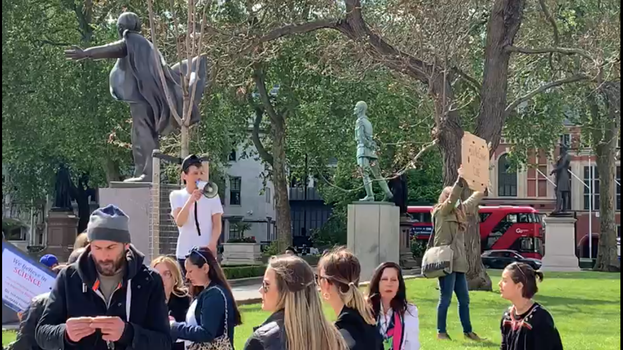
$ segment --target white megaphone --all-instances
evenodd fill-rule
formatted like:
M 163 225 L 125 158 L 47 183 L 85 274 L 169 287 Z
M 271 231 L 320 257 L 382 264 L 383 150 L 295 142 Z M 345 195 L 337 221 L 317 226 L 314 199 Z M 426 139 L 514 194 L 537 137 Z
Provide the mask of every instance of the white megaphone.
M 203 195 L 207 198 L 213 198 L 217 196 L 218 194 L 218 186 L 214 183 L 200 180 L 196 182 L 197 188 L 202 191 Z

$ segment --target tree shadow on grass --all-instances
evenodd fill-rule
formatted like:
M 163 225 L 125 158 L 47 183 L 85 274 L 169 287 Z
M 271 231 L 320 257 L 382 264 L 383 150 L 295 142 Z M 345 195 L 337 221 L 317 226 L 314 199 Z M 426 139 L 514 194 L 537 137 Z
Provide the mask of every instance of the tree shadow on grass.
M 617 271 L 616 273 L 602 272 L 589 271 L 575 272 L 549 272 L 545 271 L 545 277 L 549 279 L 566 279 L 589 280 L 620 280 L 621 275 Z
M 477 342 L 468 342 L 461 344 L 466 348 L 490 348 L 492 347 L 499 348 L 500 344 L 499 342 L 494 342 L 490 340 L 483 340 L 485 341 Z
M 620 307 L 620 300 L 602 300 L 594 299 L 574 298 L 558 296 L 537 295 L 536 300 L 541 304 L 547 307 L 566 306 L 580 306 L 584 307 L 589 306 L 612 306 L 616 305 Z

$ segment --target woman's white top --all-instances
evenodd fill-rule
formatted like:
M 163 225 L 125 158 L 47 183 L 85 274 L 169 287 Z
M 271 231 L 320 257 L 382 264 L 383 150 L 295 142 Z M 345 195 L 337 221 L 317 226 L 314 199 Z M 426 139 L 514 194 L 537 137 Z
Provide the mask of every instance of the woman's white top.
M 398 350 L 420 350 L 419 333 L 419 325 L 418 310 L 416 306 L 411 304 L 408 304 L 404 317 L 404 338 L 402 348 Z M 379 321 L 379 327 L 381 332 L 385 334 L 390 323 L 393 314 L 391 307 L 389 310 L 385 311 L 381 305 Z
M 185 323 L 189 325 L 196 326 L 198 325 L 195 315 L 195 311 L 197 306 L 197 299 L 195 299 L 191 304 L 187 312 L 186 316 Z M 185 341 L 185 347 L 188 348 L 192 343 L 193 342 L 187 341 Z

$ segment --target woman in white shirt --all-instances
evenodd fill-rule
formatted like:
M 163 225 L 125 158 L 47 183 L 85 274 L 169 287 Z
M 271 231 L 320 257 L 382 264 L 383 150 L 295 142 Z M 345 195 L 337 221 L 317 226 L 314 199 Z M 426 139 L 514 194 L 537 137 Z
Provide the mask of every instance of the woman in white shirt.
M 400 265 L 390 262 L 386 262 L 377 267 L 374 273 L 368 288 L 368 299 L 377 321 L 377 328 L 379 332 L 383 337 L 385 349 L 396 350 L 420 350 L 418 308 L 414 305 L 409 303 L 406 298 L 406 288 Z

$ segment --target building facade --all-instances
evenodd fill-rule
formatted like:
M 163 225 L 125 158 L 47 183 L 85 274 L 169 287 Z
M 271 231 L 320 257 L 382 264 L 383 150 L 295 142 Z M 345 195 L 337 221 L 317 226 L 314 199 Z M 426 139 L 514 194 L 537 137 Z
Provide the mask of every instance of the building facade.
M 485 204 L 496 205 L 528 205 L 533 207 L 543 214 L 549 214 L 555 207 L 555 177 L 549 175 L 554 167 L 553 159 L 548 158 L 547 152 L 541 151 L 535 152 L 529 159 L 530 166 L 518 171 L 509 170 L 508 153 L 512 145 L 503 139 L 500 145 L 495 151 L 490 170 L 490 178 L 489 197 L 485 200 Z M 571 166 L 572 177 L 571 182 L 571 201 L 569 210 L 577 217 L 576 230 L 576 244 L 579 258 L 589 258 L 589 236 L 592 237 L 592 257 L 596 257 L 600 228 L 599 201 L 599 175 L 597 171 L 595 155 L 591 153 L 590 149 L 582 149 L 579 144 L 580 134 L 580 128 L 569 126 L 568 133 L 561 136 L 561 141 L 571 146 L 570 153 L 572 157 Z M 620 215 L 621 204 L 620 191 L 620 160 L 616 162 L 616 219 L 618 238 L 621 234 Z M 560 152 L 557 148 L 554 153 L 557 157 Z

